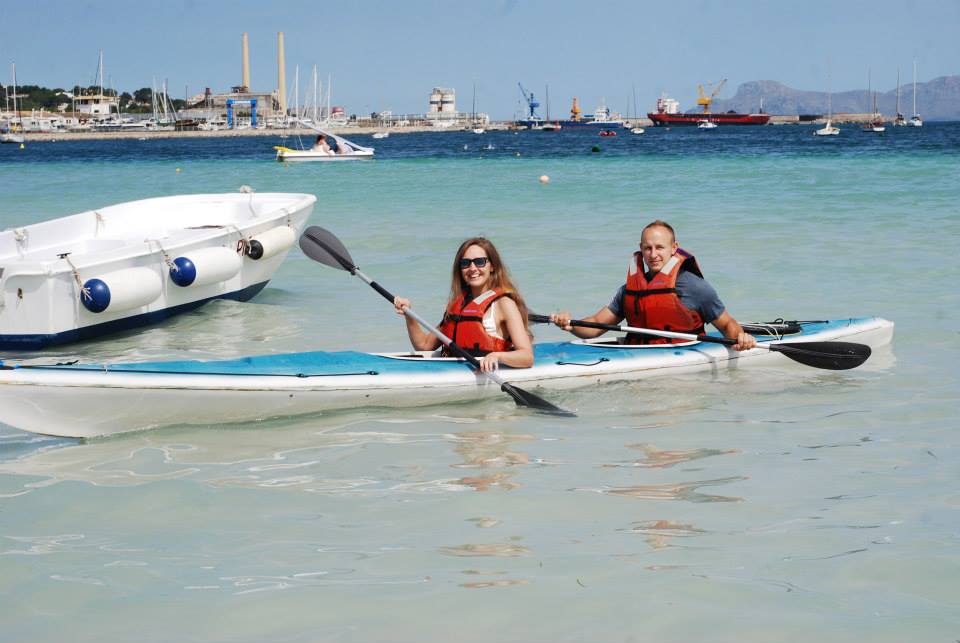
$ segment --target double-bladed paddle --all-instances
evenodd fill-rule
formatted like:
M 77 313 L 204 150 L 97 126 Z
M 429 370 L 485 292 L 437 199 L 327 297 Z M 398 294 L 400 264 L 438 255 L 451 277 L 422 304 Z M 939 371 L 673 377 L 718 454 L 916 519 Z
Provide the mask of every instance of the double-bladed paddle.
M 871 348 L 865 344 L 837 341 L 815 341 L 817 342 L 758 343 L 756 347 L 781 353 L 793 360 L 812 367 L 830 370 L 845 370 L 854 368 L 864 363 L 871 354 Z M 722 344 L 732 346 L 738 343 L 734 339 L 674 332 L 598 323 L 584 320 L 571 320 L 569 325 L 643 335 Z M 552 323 L 549 316 L 530 313 L 528 317 L 530 321 L 537 323 Z
M 361 272 L 340 240 L 331 232 L 319 226 L 310 226 L 301 236 L 299 244 L 303 252 L 310 258 L 318 262 L 331 267 L 344 270 L 364 281 L 392 304 L 395 299 L 393 294 Z M 408 306 L 403 313 L 417 321 L 420 325 L 439 339 L 452 353 L 468 362 L 480 373 L 500 386 L 501 390 L 509 395 L 521 406 L 526 406 L 542 412 L 565 416 L 575 416 L 572 412 L 560 408 L 547 401 L 504 380 L 495 373 L 485 373 L 480 370 L 480 363 L 475 357 L 456 344 L 438 329 L 431 325 Z

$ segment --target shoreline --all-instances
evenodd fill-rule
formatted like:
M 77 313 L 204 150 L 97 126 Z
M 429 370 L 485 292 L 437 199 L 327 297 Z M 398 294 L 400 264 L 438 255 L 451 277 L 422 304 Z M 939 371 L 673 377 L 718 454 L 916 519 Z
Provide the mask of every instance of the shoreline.
M 158 139 L 196 138 L 273 137 L 281 138 L 293 136 L 309 137 L 317 135 L 317 131 L 307 128 L 283 129 L 249 129 L 163 131 L 87 131 L 25 132 L 28 141 L 39 142 L 73 141 L 84 140 L 135 140 Z M 328 131 L 348 138 L 353 135 L 369 135 L 379 132 L 388 132 L 392 134 L 402 134 L 428 132 L 443 133 L 464 131 L 461 127 L 440 128 L 429 126 L 384 127 L 356 126 L 330 128 Z M 768 125 L 823 125 L 826 121 L 825 117 L 801 122 L 798 115 L 773 115 Z M 865 123 L 873 119 L 873 114 L 842 113 L 833 115 L 832 122 L 838 124 Z M 509 122 L 499 122 L 486 125 L 487 131 L 507 131 L 511 129 Z M 653 129 L 652 121 L 645 118 L 627 120 L 631 127 L 639 126 Z M 892 122 L 892 118 L 885 117 L 885 121 Z

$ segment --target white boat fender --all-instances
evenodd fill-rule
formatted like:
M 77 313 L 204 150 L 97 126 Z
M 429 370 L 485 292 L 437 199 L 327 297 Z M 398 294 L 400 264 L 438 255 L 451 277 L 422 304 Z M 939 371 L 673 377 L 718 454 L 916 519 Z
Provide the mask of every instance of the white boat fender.
M 260 233 L 250 239 L 246 253 L 253 260 L 267 259 L 292 247 L 296 240 L 296 234 L 291 227 L 284 225 Z
M 94 313 L 100 313 L 109 309 L 112 312 L 128 310 L 141 307 L 154 301 L 160 296 L 162 288 L 160 277 L 154 270 L 144 267 L 133 267 L 105 273 L 96 278 L 88 279 L 83 285 L 80 296 L 80 301 L 87 310 Z
M 196 249 L 174 259 L 173 264 L 169 271 L 170 279 L 178 286 L 182 287 L 207 285 L 228 280 L 236 275 L 242 267 L 242 258 L 231 248 L 219 246 Z

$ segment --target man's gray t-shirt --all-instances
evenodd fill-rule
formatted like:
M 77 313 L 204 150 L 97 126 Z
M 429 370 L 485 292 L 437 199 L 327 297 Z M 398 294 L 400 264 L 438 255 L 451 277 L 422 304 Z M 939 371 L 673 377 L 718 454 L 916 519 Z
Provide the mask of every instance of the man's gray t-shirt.
M 714 288 L 704 279 L 690 272 L 684 271 L 678 275 L 676 286 L 677 295 L 684 306 L 698 312 L 705 323 L 710 323 L 717 319 L 724 311 L 725 307 Z M 618 289 L 615 296 L 607 306 L 620 320 L 625 317 L 622 306 L 626 283 Z

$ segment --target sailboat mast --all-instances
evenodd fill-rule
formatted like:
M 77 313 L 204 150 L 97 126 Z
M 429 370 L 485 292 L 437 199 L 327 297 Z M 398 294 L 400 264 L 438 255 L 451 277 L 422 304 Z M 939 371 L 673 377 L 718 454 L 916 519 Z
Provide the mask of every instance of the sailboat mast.
M 294 95 L 294 112 L 297 119 L 299 120 L 301 117 L 299 106 L 299 63 L 295 67 Z
M 900 72 L 898 67 L 897 72 L 897 81 L 896 104 L 896 114 L 899 118 L 901 114 L 900 99 Z
M 318 122 L 318 88 L 317 67 L 315 64 L 313 67 L 313 88 L 314 92 L 313 99 L 313 110 L 312 119 L 315 126 Z
M 917 115 L 916 100 L 916 62 L 914 59 L 913 64 L 913 115 Z
M 14 114 L 17 118 L 18 122 L 22 122 L 20 119 L 19 112 L 17 108 L 17 83 L 16 76 L 15 63 L 11 63 L 12 67 L 12 73 L 13 95 L 13 104 Z

